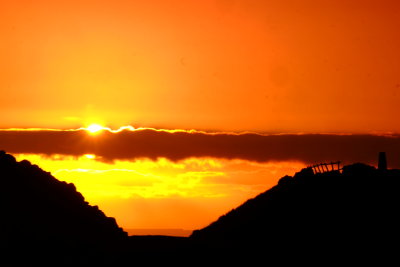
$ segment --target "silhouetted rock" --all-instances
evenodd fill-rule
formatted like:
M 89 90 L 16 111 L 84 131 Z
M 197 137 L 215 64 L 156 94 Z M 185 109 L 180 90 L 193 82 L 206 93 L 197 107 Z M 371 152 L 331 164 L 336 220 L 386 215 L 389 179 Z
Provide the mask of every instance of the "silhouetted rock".
M 59 260 L 86 259 L 93 261 L 94 257 L 99 257 L 106 251 L 110 251 L 126 239 L 127 235 L 116 223 L 115 219 L 108 217 L 96 206 L 89 205 L 81 194 L 77 192 L 74 185 L 59 181 L 49 173 L 42 170 L 37 166 L 25 160 L 17 162 L 13 156 L 0 151 L 0 208 L 1 212 L 0 229 L 1 242 L 0 249 L 13 260 L 25 260 L 29 261 L 36 257 L 42 259 L 55 258 Z
M 400 172 L 396 170 L 378 171 L 374 167 L 358 163 L 344 167 L 342 172 L 333 171 L 315 175 L 309 167 L 297 173 L 294 177 L 286 176 L 281 179 L 276 186 L 246 202 L 203 229 L 194 231 L 190 238 L 202 243 L 212 250 L 224 251 L 230 254 L 240 255 L 242 253 L 259 254 L 260 252 L 270 258 L 300 259 L 305 258 L 314 260 L 324 258 L 327 262 L 349 257 L 353 260 L 364 260 L 378 255 L 383 262 L 388 257 L 397 255 L 397 246 L 393 242 L 399 238 L 400 221 L 398 214 L 400 207 Z

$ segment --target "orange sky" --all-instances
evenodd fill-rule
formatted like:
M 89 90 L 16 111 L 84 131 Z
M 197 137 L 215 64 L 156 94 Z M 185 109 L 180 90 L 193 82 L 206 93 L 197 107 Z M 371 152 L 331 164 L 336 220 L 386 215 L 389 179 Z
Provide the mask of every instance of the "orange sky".
M 400 2 L 396 0 L 350 0 L 346 1 L 294 0 L 149 0 L 145 1 L 101 0 L 16 0 L 0 2 L 0 129 L 15 128 L 77 129 L 95 123 L 116 129 L 124 125 L 170 129 L 188 129 L 237 132 L 278 133 L 400 133 L 400 125 L 397 120 L 400 113 Z M 269 188 L 284 174 L 290 175 L 321 155 L 317 147 L 310 152 L 311 158 L 291 158 L 286 149 L 285 158 L 277 161 L 270 158 L 264 162 L 253 158 L 229 158 L 231 141 L 224 151 L 212 151 L 212 142 L 207 145 L 209 156 L 169 159 L 157 154 L 147 158 L 119 158 L 108 161 L 98 155 L 83 152 L 59 155 L 45 150 L 54 148 L 35 142 L 28 150 L 14 153 L 20 161 L 26 158 L 62 180 L 75 183 L 91 204 L 96 204 L 125 228 L 179 228 L 192 229 L 203 227 L 247 199 Z M 369 148 L 367 156 L 370 161 L 381 148 L 377 143 Z M 105 137 L 89 135 L 83 139 L 92 144 Z M 362 149 L 366 136 L 357 136 L 361 141 L 355 147 Z M 380 142 L 390 147 L 390 142 L 383 138 Z M 396 156 L 400 152 L 396 146 L 391 152 Z M 351 156 L 356 159 L 358 150 L 353 150 Z M 348 152 L 338 145 L 337 152 Z M 274 150 L 279 154 L 279 143 Z M 58 138 L 68 134 L 61 132 Z
M 398 32 L 400 25 L 400 3 L 395 0 L 360 0 L 338 1 L 298 0 L 279 1 L 243 0 L 165 1 L 161 0 L 139 1 L 74 1 L 28 1 L 19 0 L 0 2 L 0 127 L 32 127 L 71 128 L 95 121 L 115 127 L 126 125 L 189 129 L 246 130 L 269 132 L 350 132 L 400 131 L 396 118 L 400 112 L 399 98 L 400 82 L 400 39 Z

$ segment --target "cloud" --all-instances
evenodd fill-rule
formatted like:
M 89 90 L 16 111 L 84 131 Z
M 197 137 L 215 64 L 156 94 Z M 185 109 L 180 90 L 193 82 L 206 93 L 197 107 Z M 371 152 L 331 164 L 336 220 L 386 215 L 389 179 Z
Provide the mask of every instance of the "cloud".
M 281 161 L 300 161 L 309 164 L 323 161 L 340 160 L 346 163 L 357 162 L 376 163 L 378 151 L 387 151 L 389 166 L 392 159 L 400 157 L 400 136 L 396 135 L 389 136 L 365 135 L 306 134 L 300 135 L 289 134 L 275 135 L 265 135 L 250 133 L 239 134 L 223 133 L 210 133 L 190 131 L 162 131 L 151 129 L 143 129 L 132 131 L 123 131 L 115 133 L 105 131 L 95 136 L 88 134 L 86 130 L 68 131 L 52 131 L 48 130 L 38 131 L 0 131 L 0 148 L 10 153 L 29 153 L 51 155 L 57 154 L 79 156 L 86 154 L 95 154 L 97 158 L 107 161 L 146 158 L 152 159 L 165 158 L 175 161 L 195 157 L 209 157 L 229 159 L 241 159 L 258 162 Z

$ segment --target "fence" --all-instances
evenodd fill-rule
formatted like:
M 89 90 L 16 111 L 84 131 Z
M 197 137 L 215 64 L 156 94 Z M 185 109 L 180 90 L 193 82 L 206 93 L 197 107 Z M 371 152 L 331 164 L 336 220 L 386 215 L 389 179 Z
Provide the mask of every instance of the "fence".
M 314 165 L 308 167 L 311 168 L 312 168 L 313 172 L 316 173 L 323 173 L 342 170 L 341 165 L 340 167 L 341 162 L 339 161 L 335 161 L 337 162 L 323 163 L 318 164 Z

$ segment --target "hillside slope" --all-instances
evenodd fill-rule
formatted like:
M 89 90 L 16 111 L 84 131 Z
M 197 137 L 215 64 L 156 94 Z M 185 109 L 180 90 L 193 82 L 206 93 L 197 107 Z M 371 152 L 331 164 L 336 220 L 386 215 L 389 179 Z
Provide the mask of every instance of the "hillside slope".
M 59 181 L 49 173 L 44 171 L 27 161 L 16 162 L 14 157 L 0 150 L 0 200 L 1 218 L 0 222 L 1 250 L 8 255 L 16 254 L 21 255 L 31 254 L 39 258 L 41 253 L 48 256 L 57 255 L 62 258 L 66 256 L 72 257 L 76 254 L 86 254 L 111 247 L 115 244 L 126 239 L 126 234 L 117 224 L 114 218 L 107 217 L 98 207 L 89 205 L 77 190 L 74 185 Z
M 293 177 L 287 176 L 283 177 L 276 186 L 239 206 L 205 228 L 194 231 L 191 238 L 207 245 L 215 249 L 239 251 L 263 251 L 267 254 L 283 253 L 303 255 L 310 254 L 325 254 L 332 257 L 343 255 L 355 254 L 355 251 L 370 252 L 384 251 L 388 253 L 395 248 L 396 241 L 399 236 L 400 219 L 397 217 L 400 210 L 400 170 L 379 171 L 373 167 L 359 163 L 343 167 L 343 172 L 335 171 L 319 174 L 314 174 L 311 169 L 304 169 Z

